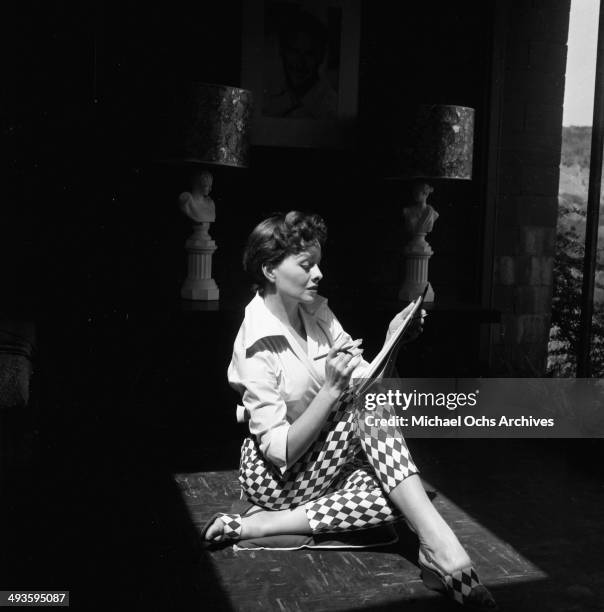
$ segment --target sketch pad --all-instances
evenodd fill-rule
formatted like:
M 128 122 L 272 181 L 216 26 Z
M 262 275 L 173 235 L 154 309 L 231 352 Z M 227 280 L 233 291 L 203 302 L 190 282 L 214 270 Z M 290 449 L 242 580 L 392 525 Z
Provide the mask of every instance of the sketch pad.
M 423 293 L 414 300 L 413 307 L 407 315 L 397 330 L 385 344 L 378 354 L 371 362 L 367 368 L 362 372 L 362 376 L 353 381 L 352 392 L 356 398 L 366 392 L 373 380 L 383 377 L 388 367 L 405 332 L 421 307 L 427 291 L 428 284 Z

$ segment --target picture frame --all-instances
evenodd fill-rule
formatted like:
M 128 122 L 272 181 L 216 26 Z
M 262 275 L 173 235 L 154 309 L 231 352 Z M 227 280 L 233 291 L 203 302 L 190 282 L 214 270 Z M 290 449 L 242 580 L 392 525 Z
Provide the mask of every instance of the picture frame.
M 243 25 L 241 86 L 253 92 L 254 109 L 251 136 L 251 145 L 268 146 L 324 148 L 349 148 L 354 146 L 358 99 L 360 32 L 360 0 L 243 0 Z

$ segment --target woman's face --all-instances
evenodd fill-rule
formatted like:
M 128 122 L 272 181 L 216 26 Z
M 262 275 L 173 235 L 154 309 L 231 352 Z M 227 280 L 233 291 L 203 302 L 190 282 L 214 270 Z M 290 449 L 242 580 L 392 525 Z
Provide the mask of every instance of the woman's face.
M 319 283 L 323 276 L 319 268 L 321 257 L 321 246 L 313 245 L 298 253 L 289 255 L 277 266 L 272 269 L 276 293 L 286 300 L 291 300 L 302 303 L 312 302 L 316 297 Z
M 304 32 L 296 33 L 287 41 L 282 50 L 282 57 L 286 76 L 289 80 L 292 87 L 301 94 L 305 93 L 318 80 L 318 70 L 322 62 L 321 49 L 320 44 L 313 40 L 311 36 Z

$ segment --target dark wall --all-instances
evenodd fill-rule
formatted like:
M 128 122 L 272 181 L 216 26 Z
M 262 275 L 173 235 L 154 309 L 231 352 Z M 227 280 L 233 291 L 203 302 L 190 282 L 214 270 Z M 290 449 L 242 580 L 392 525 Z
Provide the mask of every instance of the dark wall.
M 477 108 L 477 140 L 474 182 L 438 185 L 432 201 L 442 215 L 430 240 L 438 252 L 432 261 L 433 284 L 443 296 L 478 298 L 481 224 L 482 134 L 488 80 L 489 8 L 479 1 L 454 5 L 430 2 L 411 6 L 398 3 L 367 3 L 363 4 L 359 108 L 359 148 L 353 151 L 310 150 L 254 147 L 250 170 L 217 169 L 214 193 L 219 215 L 212 232 L 220 248 L 215 258 L 215 276 L 224 294 L 240 291 L 245 282 L 238 263 L 244 238 L 255 223 L 268 212 L 291 208 L 313 209 L 324 215 L 330 228 L 324 290 L 332 297 L 358 295 L 369 289 L 383 298 L 395 297 L 400 275 L 400 203 L 405 197 L 407 184 L 384 182 L 383 143 L 375 136 L 388 127 L 382 119 L 405 112 L 420 101 L 464 104 Z M 139 294 L 144 285 L 146 297 L 175 295 L 184 270 L 182 242 L 188 230 L 175 207 L 177 194 L 188 187 L 188 172 L 151 163 L 149 156 L 167 150 L 166 117 L 176 94 L 191 80 L 239 85 L 241 28 L 238 2 L 207 3 L 196 11 L 175 10 L 105 15 L 97 36 L 100 40 L 97 62 L 99 110 L 107 124 L 103 133 L 106 162 L 113 166 L 113 186 L 104 195 L 103 210 L 118 223 L 106 224 L 107 238 L 119 228 L 120 250 L 108 255 L 119 274 L 110 278 L 119 301 L 124 294 Z
M 37 321 L 49 388 L 40 389 L 57 400 L 53 409 L 43 411 L 52 427 L 77 432 L 76 420 L 88 430 L 103 419 L 114 430 L 113 416 L 129 410 L 135 430 L 142 421 L 161 423 L 167 409 L 179 408 L 171 420 L 192 423 L 204 418 L 187 392 L 209 362 L 214 368 L 206 394 L 215 405 L 232 405 L 235 400 L 226 384 L 225 369 L 241 310 L 197 324 L 193 319 L 179 319 L 179 288 L 185 272 L 184 241 L 191 229 L 176 207 L 178 194 L 189 187 L 188 169 L 156 163 L 170 142 L 169 122 L 179 93 L 192 80 L 239 85 L 241 61 L 240 2 L 215 2 L 180 8 L 137 7 L 125 4 L 120 9 L 23 5 L 13 19 L 12 49 L 16 60 L 11 66 L 5 118 L 7 180 L 3 185 L 7 223 L 2 224 L 4 310 Z M 213 196 L 217 204 L 217 221 L 211 230 L 219 248 L 214 258 L 214 272 L 224 303 L 245 303 L 250 291 L 240 266 L 241 248 L 250 229 L 270 211 L 297 208 L 317 211 L 326 218 L 330 234 L 324 260 L 323 291 L 350 332 L 365 338 L 368 355 L 379 348 L 387 321 L 392 317 L 401 275 L 401 204 L 409 187 L 402 182 L 384 180 L 384 149 L 380 135 L 389 128 L 391 117 L 404 116 L 415 104 L 425 102 L 462 104 L 477 108 L 474 181 L 439 183 L 431 201 L 441 215 L 429 239 L 436 252 L 431 261 L 431 279 L 440 303 L 451 301 L 479 302 L 480 285 L 486 106 L 488 102 L 491 8 L 487 2 L 432 3 L 362 2 L 358 132 L 358 148 L 346 151 L 253 147 L 250 169 L 216 168 Z M 410 351 L 405 373 L 419 375 L 416 364 L 430 364 L 424 375 L 453 376 L 452 363 L 476 375 L 478 337 L 446 317 L 438 328 L 436 316 L 416 354 Z M 204 324 L 212 331 L 203 350 L 185 343 L 204 336 Z M 132 393 L 145 398 L 133 408 Z M 231 412 L 224 410 L 224 423 L 232 424 Z M 218 345 L 221 357 L 212 359 Z
M 173 319 L 185 266 L 183 242 L 191 229 L 176 207 L 178 193 L 188 188 L 189 170 L 156 162 L 170 142 L 170 112 L 187 82 L 194 80 L 239 85 L 241 61 L 240 2 L 216 2 L 181 8 L 101 7 L 22 6 L 12 18 L 12 62 L 3 120 L 6 139 L 4 196 L 2 310 L 37 321 L 53 391 L 63 420 L 97 418 L 94 408 L 81 409 L 82 396 L 93 391 L 97 401 L 113 407 L 130 394 L 140 358 L 169 349 L 184 356 L 189 349 L 175 345 L 172 327 L 187 338 L 186 322 Z M 324 261 L 323 291 L 352 333 L 364 336 L 369 352 L 378 347 L 395 301 L 400 278 L 401 231 L 400 210 L 408 185 L 384 180 L 384 151 L 380 136 L 392 117 L 404 116 L 415 104 L 425 102 L 464 104 L 476 108 L 475 180 L 437 184 L 432 203 L 442 215 L 429 239 L 436 252 L 431 262 L 431 278 L 439 300 L 478 302 L 482 225 L 481 200 L 484 188 L 484 142 L 490 36 L 490 3 L 362 3 L 358 148 L 345 151 L 254 147 L 249 170 L 216 168 L 214 193 L 218 219 L 211 232 L 219 247 L 214 259 L 214 274 L 225 302 L 244 302 L 250 294 L 240 266 L 241 249 L 248 232 L 267 212 L 293 208 L 319 211 L 328 222 L 330 235 Z M 220 402 L 234 400 L 225 389 L 224 368 L 239 312 L 209 323 L 216 335 L 211 341 L 225 348 L 217 365 L 220 391 L 212 388 Z M 439 349 L 450 339 L 433 333 L 427 362 L 441 362 L 440 374 L 450 367 L 451 357 Z M 477 345 L 466 341 L 467 352 L 476 356 Z M 196 377 L 204 363 L 188 364 Z M 180 385 L 172 378 L 165 398 Z M 81 404 L 75 409 L 68 397 Z
M 133 526 L 142 524 L 136 483 L 142 482 L 150 532 L 137 528 L 143 543 L 166 535 L 156 521 L 157 476 L 195 456 L 194 469 L 235 468 L 237 439 L 232 410 L 236 400 L 226 383 L 225 368 L 241 312 L 181 313 L 178 296 L 185 267 L 183 244 L 190 229 L 176 207 L 177 195 L 188 187 L 187 169 L 155 163 L 172 136 L 165 128 L 183 86 L 193 80 L 239 85 L 241 45 L 240 2 L 199 2 L 185 8 L 121 3 L 119 10 L 97 5 L 73 6 L 22 2 L 7 18 L 8 87 L 2 89 L 3 169 L 2 193 L 0 313 L 36 321 L 37 330 L 32 399 L 36 460 L 24 479 L 14 474 L 10 513 L 11 543 L 4 551 L 19 579 L 10 583 L 31 586 L 72 584 L 81 572 L 83 583 L 96 580 L 100 550 L 83 550 L 91 542 L 99 549 L 109 542 L 106 568 L 116 568 L 114 551 L 119 549 L 121 580 L 136 585 L 124 568 L 136 568 L 145 549 L 131 542 Z M 292 208 L 312 209 L 324 215 L 330 227 L 323 289 L 350 332 L 367 338 L 366 347 L 378 345 L 392 310 L 377 305 L 395 298 L 400 276 L 400 207 L 406 185 L 383 181 L 383 151 L 379 136 L 393 114 L 403 115 L 417 102 L 442 102 L 474 106 L 478 112 L 474 182 L 439 184 L 432 200 L 441 215 L 430 240 L 436 252 L 431 264 L 433 285 L 439 296 L 479 300 L 484 131 L 490 36 L 489 2 L 477 1 L 458 3 L 363 2 L 359 102 L 359 148 L 345 151 L 254 148 L 248 170 L 215 169 L 215 197 L 218 219 L 211 231 L 218 245 L 213 271 L 225 301 L 242 301 L 248 293 L 239 262 L 246 234 L 267 212 Z M 447 367 L 452 361 L 437 348 L 448 340 L 433 333 L 427 361 Z M 45 487 L 28 486 L 35 476 Z M 227 441 L 217 453 L 210 445 Z
M 185 269 L 182 245 L 188 229 L 176 208 L 177 194 L 188 187 L 188 172 L 154 163 L 167 147 L 169 113 L 178 94 L 191 80 L 240 84 L 241 27 L 239 2 L 217 2 L 183 8 L 135 8 L 79 10 L 46 7 L 33 22 L 24 9 L 14 23 L 26 36 L 15 36 L 15 89 L 8 103 L 7 128 L 15 154 L 9 155 L 12 188 L 7 199 L 12 216 L 7 235 L 13 266 L 9 295 L 15 304 L 26 302 L 41 311 L 63 304 L 83 311 L 123 309 L 131 301 L 174 297 Z M 214 193 L 219 218 L 212 232 L 220 248 L 215 258 L 215 276 L 224 293 L 237 292 L 245 282 L 240 272 L 239 258 L 243 240 L 253 225 L 267 212 L 296 207 L 323 213 L 330 228 L 324 290 L 333 298 L 367 292 L 394 299 L 400 276 L 400 207 L 406 196 L 406 183 L 384 181 L 384 154 L 379 134 L 389 126 L 389 116 L 405 114 L 415 103 L 430 102 L 461 104 L 476 107 L 475 179 L 471 182 L 438 184 L 432 202 L 441 215 L 430 240 L 437 251 L 431 262 L 432 283 L 440 296 L 478 300 L 485 107 L 487 100 L 490 14 L 487 2 L 363 3 L 359 103 L 359 147 L 354 152 L 254 147 L 250 170 L 217 169 Z
M 156 163 L 172 137 L 167 129 L 178 93 L 192 80 L 239 85 L 241 61 L 240 2 L 216 2 L 181 8 L 101 7 L 21 6 L 11 19 L 13 61 L 5 98 L 4 132 L 6 136 L 4 196 L 2 310 L 37 321 L 52 386 L 65 423 L 73 417 L 97 419 L 94 408 L 83 414 L 69 402 L 93 391 L 95 399 L 116 411 L 115 402 L 130 396 L 139 358 L 169 350 L 182 357 L 190 349 L 175 344 L 172 327 L 187 338 L 186 323 L 177 319 L 179 289 L 185 270 L 183 243 L 191 228 L 176 207 L 177 195 L 189 187 L 188 169 Z M 491 10 L 487 2 L 432 3 L 362 2 L 358 132 L 358 148 L 344 151 L 253 147 L 250 169 L 216 168 L 214 193 L 218 220 L 211 230 L 219 248 L 214 258 L 214 274 L 225 303 L 244 303 L 250 293 L 240 265 L 241 248 L 249 231 L 267 212 L 295 208 L 319 211 L 328 222 L 330 234 L 323 265 L 323 290 L 351 333 L 365 336 L 368 355 L 378 347 L 394 307 L 400 278 L 401 233 L 400 212 L 408 185 L 384 179 L 384 148 L 380 137 L 392 117 L 403 116 L 418 102 L 465 104 L 476 108 L 476 136 L 474 181 L 439 183 L 431 201 L 441 215 L 429 239 L 436 252 L 431 261 L 431 279 L 439 301 L 479 302 L 480 284 L 486 107 L 488 103 Z M 441 375 L 452 375 L 451 363 L 467 365 L 476 362 L 477 343 L 442 336 L 435 326 L 423 345 L 426 361 Z M 232 402 L 223 372 L 240 310 L 224 319 L 210 320 L 213 344 L 222 347 L 216 373 L 219 387 L 209 389 L 218 402 Z M 203 351 L 199 363 L 188 362 L 193 377 L 203 371 Z M 166 398 L 179 386 L 178 380 L 171 379 Z M 457 355 L 462 343 L 468 359 Z M 199 328 L 190 337 L 204 336 Z

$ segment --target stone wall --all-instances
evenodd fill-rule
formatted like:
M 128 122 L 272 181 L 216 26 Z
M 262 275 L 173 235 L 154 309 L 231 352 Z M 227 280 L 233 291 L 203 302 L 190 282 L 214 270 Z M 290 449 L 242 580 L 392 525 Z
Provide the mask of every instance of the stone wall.
M 553 261 L 558 205 L 558 191 L 562 117 L 570 0 L 524 0 L 505 4 L 502 17 L 505 21 L 505 50 L 501 97 L 502 111 L 497 160 L 498 183 L 496 200 L 492 306 L 502 312 L 501 323 L 491 327 L 491 369 L 493 374 L 540 376 L 544 375 L 550 326 L 553 279 Z

